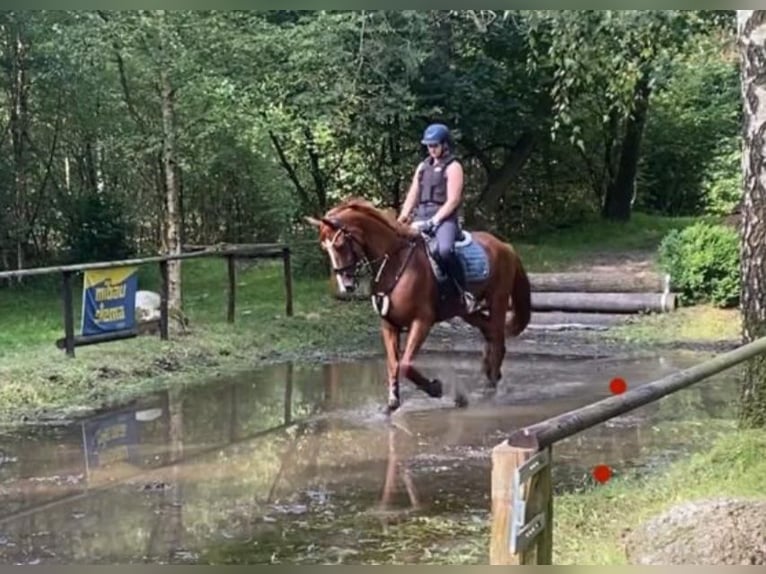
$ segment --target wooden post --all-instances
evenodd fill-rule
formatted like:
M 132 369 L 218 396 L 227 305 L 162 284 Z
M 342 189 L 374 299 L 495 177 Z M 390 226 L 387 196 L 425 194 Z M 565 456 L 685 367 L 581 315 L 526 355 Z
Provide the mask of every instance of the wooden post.
M 285 288 L 286 302 L 286 316 L 293 316 L 293 299 L 292 286 L 291 261 L 290 250 L 288 246 L 282 249 Z
M 288 425 L 292 423 L 293 392 L 294 370 L 292 362 L 288 362 L 287 366 L 285 386 L 284 407 L 284 425 Z
M 74 321 L 72 303 L 72 288 L 71 281 L 72 271 L 62 271 L 62 294 L 64 321 L 65 341 L 66 356 L 70 357 L 75 357 L 75 352 Z
M 235 307 L 236 285 L 236 271 L 234 255 L 226 255 L 228 267 L 228 281 L 229 285 L 228 296 L 228 306 L 227 321 L 230 323 L 234 323 L 235 317 Z
M 490 550 L 490 565 L 521 565 L 550 564 L 552 560 L 552 506 L 550 468 L 550 450 L 538 451 L 533 449 L 513 447 L 506 440 L 492 450 L 492 483 L 491 504 L 492 512 Z M 512 548 L 514 533 L 519 543 L 519 548 Z M 514 497 L 517 505 L 514 509 Z
M 158 264 L 160 265 L 161 283 L 160 293 L 161 297 L 160 308 L 160 336 L 161 340 L 169 340 L 169 310 L 168 312 L 169 286 L 168 269 L 167 260 L 163 260 Z

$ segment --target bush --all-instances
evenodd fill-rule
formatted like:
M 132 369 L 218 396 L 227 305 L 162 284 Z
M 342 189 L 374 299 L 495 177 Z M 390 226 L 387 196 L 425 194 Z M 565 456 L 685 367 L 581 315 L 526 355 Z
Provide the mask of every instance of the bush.
M 670 274 L 673 287 L 678 292 L 683 303 L 699 303 L 708 302 L 720 307 L 730 307 L 738 304 L 740 292 L 739 247 L 738 235 L 732 227 L 704 222 L 699 222 L 681 230 L 674 230 L 665 236 L 659 247 L 659 262 L 664 271 Z

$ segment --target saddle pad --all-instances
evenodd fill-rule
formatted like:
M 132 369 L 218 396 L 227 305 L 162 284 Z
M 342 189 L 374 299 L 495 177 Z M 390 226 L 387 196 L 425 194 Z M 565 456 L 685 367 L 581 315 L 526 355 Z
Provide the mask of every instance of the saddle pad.
M 462 264 L 465 272 L 467 282 L 477 282 L 485 280 L 489 274 L 489 261 L 486 253 L 483 247 L 472 239 L 470 233 L 464 230 L 463 232 L 464 238 L 455 244 L 455 249 Z

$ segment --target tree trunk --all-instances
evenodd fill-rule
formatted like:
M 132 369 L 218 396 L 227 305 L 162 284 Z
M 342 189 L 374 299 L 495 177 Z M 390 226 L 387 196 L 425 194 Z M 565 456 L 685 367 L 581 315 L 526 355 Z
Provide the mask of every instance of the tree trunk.
M 602 213 L 603 217 L 610 220 L 625 221 L 630 220 L 634 186 L 640 153 L 640 147 L 647 115 L 651 88 L 649 84 L 649 75 L 647 71 L 636 85 L 633 111 L 627 119 L 625 133 L 620 152 L 620 159 L 617 173 L 614 180 L 609 182 Z
M 180 207 L 180 192 L 176 169 L 177 165 L 175 137 L 175 124 L 174 91 L 170 80 L 167 59 L 165 59 L 160 65 L 160 78 L 163 136 L 162 162 L 165 181 L 166 207 L 165 235 L 164 240 L 166 252 L 172 254 L 180 254 L 182 244 L 181 229 L 182 225 Z M 181 260 L 168 261 L 169 292 L 168 303 L 170 309 L 182 310 Z
M 23 23 L 16 21 L 14 25 L 9 39 L 12 59 L 9 71 L 10 109 L 10 116 L 9 127 L 12 145 L 14 180 L 13 237 L 15 244 L 17 270 L 25 266 L 25 245 L 27 234 L 26 208 L 27 198 L 27 180 L 26 163 L 27 151 L 25 146 L 28 117 L 28 102 L 29 80 L 27 70 L 27 47 L 23 34 Z M 17 282 L 22 282 L 20 277 Z
M 744 107 L 744 125 L 742 167 L 744 192 L 742 206 L 741 241 L 741 309 L 743 321 L 743 338 L 745 343 L 766 335 L 766 278 L 763 272 L 766 261 L 766 22 L 766 10 L 737 10 L 738 35 L 741 64 L 741 85 Z M 740 421 L 743 427 L 766 427 L 766 357 L 758 356 L 747 363 L 741 396 Z

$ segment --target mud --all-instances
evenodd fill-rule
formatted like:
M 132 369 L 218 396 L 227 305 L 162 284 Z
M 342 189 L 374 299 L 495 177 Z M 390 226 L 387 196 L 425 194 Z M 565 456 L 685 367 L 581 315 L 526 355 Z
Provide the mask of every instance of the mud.
M 419 362 L 426 372 L 445 381 L 446 397 L 434 401 L 404 383 L 402 408 L 390 421 L 383 415 L 385 368 L 382 358 L 301 366 L 288 363 L 259 369 L 234 379 L 219 379 L 208 385 L 160 393 L 76 423 L 33 429 L 6 439 L 0 453 L 0 562 L 18 564 L 173 562 L 187 563 L 486 562 L 485 545 L 490 491 L 490 450 L 515 429 L 609 396 L 608 380 L 619 374 L 631 388 L 699 362 L 709 355 L 680 351 L 648 356 L 625 349 L 609 353 L 591 343 L 569 344 L 560 351 L 532 336 L 515 341 L 504 366 L 504 378 L 495 397 L 482 394 L 477 341 L 455 335 L 445 326 L 429 344 L 447 343 L 449 353 L 425 353 Z M 738 372 L 732 370 L 558 444 L 554 452 L 554 482 L 559 492 L 591 484 L 590 471 L 595 464 L 608 463 L 617 474 L 647 472 L 693 448 L 733 414 L 730 396 Z M 467 409 L 454 409 L 450 393 L 458 383 L 469 389 L 471 402 Z M 673 424 L 677 432 L 662 432 Z
M 647 522 L 626 537 L 626 554 L 632 564 L 651 565 L 766 565 L 766 501 L 726 499 L 692 501 L 675 507 Z

